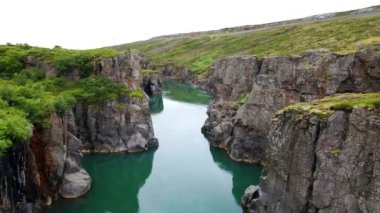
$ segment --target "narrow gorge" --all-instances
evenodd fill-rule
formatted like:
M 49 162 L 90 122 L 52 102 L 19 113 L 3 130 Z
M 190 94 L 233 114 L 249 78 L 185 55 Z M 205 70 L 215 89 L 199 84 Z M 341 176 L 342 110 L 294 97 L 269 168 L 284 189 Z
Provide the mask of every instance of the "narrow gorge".
M 299 19 L 209 31 L 159 36 L 147 40 L 90 50 L 71 50 L 56 46 L 50 49 L 21 44 L 0 45 L 0 213 L 125 212 L 242 212 L 246 213 L 341 212 L 380 213 L 380 5 L 363 9 L 318 15 Z

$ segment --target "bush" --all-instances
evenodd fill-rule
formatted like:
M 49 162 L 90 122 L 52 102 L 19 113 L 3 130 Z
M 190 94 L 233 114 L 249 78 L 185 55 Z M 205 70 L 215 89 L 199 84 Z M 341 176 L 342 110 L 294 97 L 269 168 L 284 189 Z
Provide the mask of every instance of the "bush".
M 55 111 L 61 115 L 62 115 L 66 112 L 72 109 L 73 108 L 76 101 L 76 99 L 72 96 L 67 94 L 64 94 L 57 96 L 55 100 L 54 105 Z
M 7 148 L 12 145 L 12 141 L 17 140 L 25 140 L 32 135 L 32 125 L 27 121 L 25 113 L 20 110 L 11 107 L 4 109 L 0 109 L 0 154 Z
M 87 78 L 80 81 L 79 85 L 76 89 L 71 91 L 72 94 L 79 99 L 85 101 L 86 103 L 91 104 L 102 102 L 106 100 L 115 100 L 124 94 L 127 94 L 127 90 L 123 85 L 114 83 L 101 77 L 95 77 L 91 78 Z
M 16 83 L 20 85 L 24 85 L 29 82 L 34 82 L 42 80 L 44 77 L 44 73 L 40 70 L 36 68 L 26 68 L 17 73 L 14 73 L 13 75 L 13 79 Z

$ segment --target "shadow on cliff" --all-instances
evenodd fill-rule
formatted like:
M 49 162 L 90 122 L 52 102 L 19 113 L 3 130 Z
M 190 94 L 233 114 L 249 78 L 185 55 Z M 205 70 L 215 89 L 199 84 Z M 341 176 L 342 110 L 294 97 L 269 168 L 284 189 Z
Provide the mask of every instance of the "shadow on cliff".
M 232 193 L 234 197 L 237 204 L 240 205 L 240 201 L 243 194 L 246 188 L 251 185 L 258 185 L 260 177 L 263 167 L 259 165 L 255 165 L 241 162 L 237 162 L 230 159 L 226 153 L 221 149 L 210 147 L 210 151 L 214 162 L 222 169 L 226 171 L 232 175 L 232 179 L 233 183 Z
M 92 178 L 92 187 L 88 194 L 81 198 L 74 200 L 61 200 L 55 203 L 47 212 L 86 212 L 101 213 L 122 212 L 135 213 L 139 212 L 139 206 L 138 195 L 139 191 L 145 183 L 151 173 L 155 150 L 150 150 L 142 153 L 124 154 L 114 154 L 110 155 L 104 154 L 92 154 L 85 157 L 83 161 L 84 168 L 86 169 Z

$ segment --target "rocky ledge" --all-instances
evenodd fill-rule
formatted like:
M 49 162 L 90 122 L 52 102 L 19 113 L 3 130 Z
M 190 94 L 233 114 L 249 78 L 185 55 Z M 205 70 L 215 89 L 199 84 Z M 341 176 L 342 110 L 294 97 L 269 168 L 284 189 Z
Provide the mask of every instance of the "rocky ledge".
M 101 76 L 116 83 L 121 83 L 131 90 L 136 90 L 140 92 L 138 95 L 126 96 L 119 100 L 115 101 L 107 101 L 103 103 L 95 105 L 87 105 L 83 103 L 78 103 L 74 109 L 76 122 L 78 127 L 77 133 L 80 139 L 84 141 L 85 149 L 92 152 L 120 152 L 124 151 L 131 152 L 141 151 L 158 146 L 158 141 L 154 136 L 153 126 L 149 110 L 149 98 L 144 94 L 143 85 L 143 77 L 141 71 L 142 57 L 137 53 L 126 53 L 116 58 L 104 59 L 96 63 L 95 62 L 93 75 Z
M 269 57 L 264 59 L 248 56 L 237 57 L 222 59 L 216 62 L 207 74 L 206 79 L 208 89 L 215 95 L 208 109 L 208 117 L 202 129 L 203 133 L 208 137 L 211 145 L 225 149 L 231 158 L 236 160 L 257 163 L 265 161 L 265 152 L 268 141 L 268 135 L 271 125 L 271 119 L 278 110 L 292 103 L 309 101 L 340 93 L 376 92 L 380 90 L 380 56 L 375 48 L 367 48 L 353 54 L 343 55 L 337 55 L 325 50 L 318 50 L 306 52 L 299 56 L 285 57 Z

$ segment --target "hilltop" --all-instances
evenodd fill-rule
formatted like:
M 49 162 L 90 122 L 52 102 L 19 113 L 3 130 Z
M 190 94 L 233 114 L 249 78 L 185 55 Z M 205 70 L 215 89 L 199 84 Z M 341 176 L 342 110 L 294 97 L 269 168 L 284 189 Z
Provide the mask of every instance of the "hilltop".
M 178 34 L 155 37 L 148 40 L 118 45 L 110 47 L 118 51 L 135 50 L 142 51 L 149 60 L 155 65 L 174 64 L 178 66 L 187 66 L 190 72 L 197 75 L 204 73 L 212 64 L 216 59 L 240 55 L 254 55 L 259 57 L 276 56 L 296 55 L 311 49 L 326 49 L 338 54 L 345 54 L 354 52 L 365 46 L 375 46 L 380 45 L 380 6 L 366 8 L 357 10 L 335 13 L 331 13 L 312 16 L 300 19 L 257 25 L 249 25 L 210 31 Z

